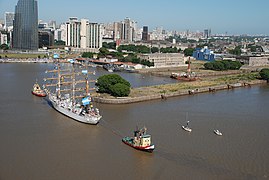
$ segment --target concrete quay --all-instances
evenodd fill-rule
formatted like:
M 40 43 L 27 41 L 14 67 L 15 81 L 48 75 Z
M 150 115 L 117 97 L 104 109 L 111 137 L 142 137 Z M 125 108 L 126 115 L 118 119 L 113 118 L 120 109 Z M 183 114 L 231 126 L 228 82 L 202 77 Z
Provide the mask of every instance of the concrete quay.
M 108 104 L 125 104 L 136 103 L 145 101 L 156 100 L 164 100 L 168 98 L 186 95 L 193 95 L 201 93 L 213 93 L 217 91 L 224 90 L 229 90 L 237 88 L 247 87 L 251 87 L 252 85 L 265 84 L 268 82 L 264 80 L 255 80 L 247 83 L 243 82 L 241 82 L 233 84 L 226 84 L 214 86 L 197 88 L 198 89 L 189 89 L 179 90 L 176 92 L 157 93 L 155 94 L 145 96 L 131 97 L 126 97 L 116 98 L 110 97 L 112 98 L 107 98 L 95 96 L 93 98 L 94 102 Z

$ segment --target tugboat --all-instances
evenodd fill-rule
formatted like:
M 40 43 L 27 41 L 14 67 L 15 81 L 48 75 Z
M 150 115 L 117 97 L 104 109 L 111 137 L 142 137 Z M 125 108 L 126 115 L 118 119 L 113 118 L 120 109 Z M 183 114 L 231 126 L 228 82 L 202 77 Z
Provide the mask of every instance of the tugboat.
M 32 91 L 31 91 L 33 95 L 35 95 L 39 97 L 46 97 L 46 95 L 45 91 L 41 89 L 38 83 L 36 82 L 33 86 L 33 87 Z
M 198 80 L 198 79 L 197 75 L 193 72 L 191 72 L 190 62 L 190 58 L 189 56 L 188 65 L 187 72 L 179 73 L 172 72 L 170 76 L 170 78 L 171 78 L 184 81 L 194 81 Z
M 155 147 L 151 142 L 151 135 L 147 134 L 146 133 L 146 127 L 145 127 L 140 130 L 138 130 L 138 127 L 134 132 L 134 137 L 124 137 L 122 140 L 124 143 L 136 149 L 149 152 L 154 152 L 152 151 L 156 148 Z

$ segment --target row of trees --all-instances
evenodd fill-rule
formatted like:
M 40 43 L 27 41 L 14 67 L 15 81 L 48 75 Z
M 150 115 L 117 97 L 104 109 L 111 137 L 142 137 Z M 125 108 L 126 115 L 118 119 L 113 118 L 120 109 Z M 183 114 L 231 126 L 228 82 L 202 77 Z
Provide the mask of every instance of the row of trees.
M 209 62 L 205 63 L 204 66 L 206 69 L 213 70 L 221 71 L 228 70 L 236 70 L 241 69 L 239 68 L 243 65 L 240 62 L 236 61 L 226 60 L 222 60 L 224 61 L 219 61 Z

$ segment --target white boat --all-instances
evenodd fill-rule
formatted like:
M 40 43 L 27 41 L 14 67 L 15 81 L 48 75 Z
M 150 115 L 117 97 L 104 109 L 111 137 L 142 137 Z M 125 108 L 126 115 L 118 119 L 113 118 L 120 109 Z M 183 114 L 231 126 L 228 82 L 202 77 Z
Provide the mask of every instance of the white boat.
M 182 130 L 183 129 L 186 131 L 191 132 L 192 130 L 190 127 L 186 126 L 182 126 Z
M 222 136 L 222 133 L 218 130 L 214 130 L 214 133 L 217 135 Z
M 186 131 L 191 132 L 192 130 L 189 126 L 189 121 L 187 121 L 187 125 L 186 126 L 182 126 L 182 130 L 183 129 Z M 186 120 L 188 115 L 189 114 L 186 114 Z
M 63 70 L 58 62 L 53 70 L 47 72 L 55 74 L 52 78 L 45 78 L 44 81 L 49 81 L 52 83 L 44 85 L 44 89 L 45 89 L 48 96 L 49 101 L 55 110 L 71 118 L 80 122 L 91 124 L 97 124 L 102 117 L 99 113 L 98 109 L 93 107 L 89 90 L 89 85 L 88 74 L 89 74 L 87 70 L 83 70 L 80 72 L 75 72 L 74 62 L 71 69 L 67 69 Z M 55 87 L 55 91 L 48 89 L 48 87 Z M 84 74 L 84 80 L 79 76 Z M 87 87 L 84 87 L 80 84 L 83 84 Z M 80 92 L 79 96 L 76 92 Z M 95 82 L 94 80 L 90 82 Z

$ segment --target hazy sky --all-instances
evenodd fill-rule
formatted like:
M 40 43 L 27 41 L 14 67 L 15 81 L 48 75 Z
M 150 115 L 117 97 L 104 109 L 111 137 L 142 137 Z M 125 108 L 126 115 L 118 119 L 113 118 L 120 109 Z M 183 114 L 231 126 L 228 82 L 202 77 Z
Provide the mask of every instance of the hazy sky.
M 182 31 L 188 29 L 194 31 L 198 30 L 202 31 L 207 28 L 211 28 L 213 34 L 217 33 L 240 34 L 264 34 L 269 35 L 269 0 L 73 0 L 38 0 L 39 18 L 45 21 L 55 20 L 59 23 L 67 21 L 69 16 L 70 17 L 86 18 L 93 22 L 103 23 L 120 21 L 127 17 L 138 22 L 138 26 L 141 27 L 148 24 L 150 30 L 161 26 L 165 29 Z M 14 12 L 18 0 L 0 0 L 0 18 L 4 18 L 4 12 Z

